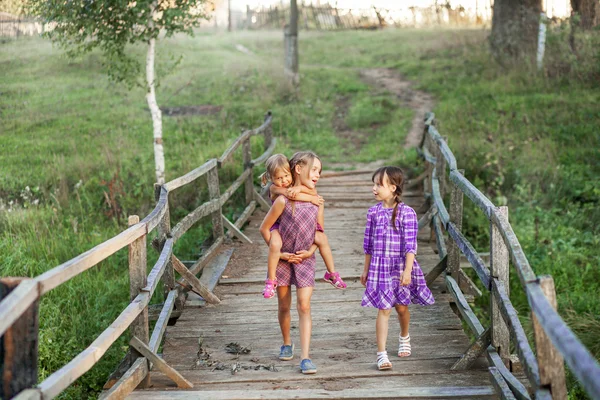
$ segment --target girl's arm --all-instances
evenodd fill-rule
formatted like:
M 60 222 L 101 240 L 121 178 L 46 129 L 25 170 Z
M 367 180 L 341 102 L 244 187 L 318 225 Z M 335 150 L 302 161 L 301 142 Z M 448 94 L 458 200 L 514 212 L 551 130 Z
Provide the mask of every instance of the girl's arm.
M 367 279 L 370 265 L 371 259 L 371 254 L 365 254 L 365 260 L 364 269 L 360 279 L 361 279 L 361 284 L 364 286 L 366 286 Z
M 271 237 L 270 229 L 281 215 L 285 207 L 285 200 L 278 197 L 274 202 L 272 206 L 262 222 L 259 230 L 261 234 L 267 245 L 269 245 Z
M 288 199 L 293 200 L 305 202 L 310 202 L 318 206 L 319 206 L 322 198 L 320 196 L 316 195 L 316 191 L 314 191 L 315 195 L 306 194 L 299 188 L 303 185 L 290 188 L 286 188 L 276 187 L 275 185 L 271 185 L 270 189 L 271 199 L 273 200 L 281 195 L 286 196 Z
M 365 231 L 363 244 L 363 248 L 365 255 L 365 261 L 364 268 L 363 272 L 361 276 L 361 283 L 366 286 L 367 279 L 374 245 L 375 223 L 374 211 L 370 208 L 367 214 L 367 221 L 365 227 Z
M 404 237 L 405 262 L 404 271 L 401 278 L 401 285 L 409 285 L 411 281 L 411 275 L 417 249 L 418 219 L 415 211 L 410 207 L 404 205 L 402 218 Z
M 319 205 L 319 209 L 317 217 L 317 221 L 324 230 L 324 203 L 323 203 Z

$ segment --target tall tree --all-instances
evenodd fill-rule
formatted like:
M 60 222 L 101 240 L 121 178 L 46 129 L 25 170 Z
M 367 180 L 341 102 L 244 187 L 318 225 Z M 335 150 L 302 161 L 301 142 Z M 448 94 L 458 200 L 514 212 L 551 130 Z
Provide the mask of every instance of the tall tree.
M 294 86 L 298 85 L 299 81 L 298 54 L 298 15 L 297 0 L 290 0 L 290 20 L 289 25 L 286 26 L 284 34 L 285 38 L 284 44 L 285 50 L 285 61 L 284 70 L 285 74 Z
M 502 63 L 507 64 L 517 62 L 534 62 L 536 53 L 540 18 L 542 10 L 542 4 L 541 0 L 495 0 L 493 8 L 492 27 L 490 38 L 490 43 L 492 51 L 497 59 Z
M 144 86 L 147 90 L 146 99 L 151 112 L 153 127 L 156 182 L 165 183 L 165 169 L 161 112 L 156 100 L 155 55 L 156 40 L 162 32 L 168 37 L 179 32 L 193 34 L 193 28 L 199 25 L 201 19 L 206 17 L 203 7 L 205 0 L 71 0 L 29 0 L 32 14 L 39 16 L 47 22 L 55 24 L 55 28 L 47 33 L 51 39 L 67 49 L 67 54 L 71 56 L 79 55 L 98 48 L 105 56 L 105 66 L 110 77 L 115 80 Z M 125 48 L 135 43 L 145 43 L 147 46 L 145 83 L 142 79 L 142 63 Z
M 571 6 L 574 13 L 579 16 L 579 26 L 583 29 L 589 29 L 599 25 L 600 23 L 600 0 L 571 0 Z

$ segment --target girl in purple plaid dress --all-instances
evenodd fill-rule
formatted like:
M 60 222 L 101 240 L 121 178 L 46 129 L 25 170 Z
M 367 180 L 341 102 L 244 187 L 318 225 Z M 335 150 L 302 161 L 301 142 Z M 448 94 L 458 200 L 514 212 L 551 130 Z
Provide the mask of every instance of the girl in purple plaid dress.
M 271 227 L 279 220 L 279 234 L 282 240 L 281 253 L 286 253 L 291 256 L 286 259 L 280 259 L 276 269 L 278 308 L 278 318 L 283 339 L 279 356 L 280 360 L 292 360 L 294 348 L 292 343 L 290 330 L 291 322 L 291 286 L 296 285 L 297 305 L 298 309 L 301 350 L 301 359 L 300 368 L 303 374 L 316 374 L 316 367 L 309 358 L 309 352 L 312 328 L 311 309 L 310 303 L 315 281 L 315 259 L 314 252 L 317 247 L 314 243 L 319 207 L 309 202 L 292 201 L 285 196 L 280 196 L 274 201 L 259 230 L 268 245 L 271 239 Z M 321 163 L 318 157 L 312 152 L 298 152 L 291 158 L 289 162 L 293 177 L 294 185 L 303 185 L 310 189 L 314 189 L 321 173 Z
M 361 282 L 366 287 L 361 306 L 366 307 L 374 307 L 379 309 L 376 322 L 376 333 L 378 350 L 377 357 L 378 370 L 392 369 L 392 365 L 387 355 L 386 346 L 389 319 L 392 307 L 396 308 L 401 329 L 399 340 L 398 357 L 409 357 L 411 353 L 409 330 L 410 314 L 408 308 L 408 304 L 430 305 L 434 303 L 433 295 L 427 286 L 423 273 L 415 257 L 417 249 L 418 220 L 415 211 L 401 201 L 402 189 L 404 181 L 402 170 L 396 167 L 383 167 L 374 172 L 372 179 L 374 183 L 372 191 L 379 203 L 368 210 L 364 241 L 365 264 Z

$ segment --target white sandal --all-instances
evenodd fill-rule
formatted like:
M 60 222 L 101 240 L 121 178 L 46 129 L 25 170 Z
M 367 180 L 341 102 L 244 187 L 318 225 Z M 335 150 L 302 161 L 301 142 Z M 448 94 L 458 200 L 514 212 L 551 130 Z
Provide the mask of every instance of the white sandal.
M 405 337 L 401 337 L 403 336 L 399 335 L 399 343 L 398 356 L 401 357 L 407 357 L 411 355 L 411 351 L 410 336 L 408 335 Z
M 387 370 L 392 368 L 392 363 L 390 362 L 386 352 L 382 352 L 377 354 L 377 364 L 378 370 Z

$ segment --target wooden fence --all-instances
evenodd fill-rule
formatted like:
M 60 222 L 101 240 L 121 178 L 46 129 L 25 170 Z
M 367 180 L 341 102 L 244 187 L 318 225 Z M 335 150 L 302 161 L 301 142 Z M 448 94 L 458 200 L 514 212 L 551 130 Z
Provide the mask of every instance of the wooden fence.
M 272 117 L 270 111 L 259 128 L 243 132 L 219 159 L 212 159 L 187 174 L 155 188 L 157 204 L 152 212 L 140 221 L 138 216 L 130 216 L 128 229 L 82 254 L 34 278 L 3 278 L 0 287 L 0 325 L 2 368 L 1 398 L 34 399 L 50 399 L 55 397 L 98 362 L 110 346 L 129 328 L 131 335 L 129 368 L 110 389 L 102 394 L 103 399 L 121 399 L 138 386 L 145 387 L 149 385 L 148 371 L 153 364 L 181 387 L 188 388 L 192 385 L 156 355 L 173 309 L 183 307 L 186 290 L 191 290 L 202 296 L 208 303 L 220 303 L 218 299 L 196 276 L 216 254 L 224 239 L 224 227 L 243 240 L 248 240 L 240 229 L 258 205 L 268 210 L 270 205 L 256 192 L 253 183 L 253 168 L 265 161 L 275 148 L 276 140 L 272 138 L 271 127 Z M 93 267 L 125 246 L 129 247 L 129 265 L 131 302 L 108 328 L 103 331 L 90 345 L 67 364 L 37 385 L 38 302 L 41 296 L 83 272 Z M 201 218 L 211 216 L 214 244 L 188 269 L 173 253 L 174 243 Z M 168 194 L 205 176 L 207 180 L 210 199 L 186 216 L 171 229 Z M 242 150 L 244 170 L 228 189 L 220 193 L 218 169 L 228 161 L 240 146 Z M 246 209 L 233 224 L 222 213 L 222 208 L 236 190 L 244 186 Z M 148 305 L 161 280 L 166 297 L 153 331 L 149 332 Z M 147 276 L 146 245 L 148 234 L 155 230 L 157 234 L 151 245 L 161 254 Z M 252 160 L 250 138 L 260 134 L 264 135 L 265 153 Z M 175 270 L 182 276 L 176 283 Z
M 425 160 L 427 168 L 423 175 L 425 194 L 431 206 L 430 211 L 420 220 L 420 226 L 430 223 L 435 234 L 440 262 L 427 276 L 428 283 L 432 282 L 445 270 L 445 278 L 448 290 L 454 297 L 457 309 L 477 339 L 452 368 L 457 370 L 466 369 L 482 354 L 486 353 L 493 382 L 502 399 L 567 399 L 564 366 L 564 360 L 592 399 L 600 399 L 600 366 L 565 323 L 558 314 L 553 280 L 551 276 L 536 276 L 531 267 L 508 220 L 508 207 L 497 207 L 468 180 L 457 166 L 457 162 L 445 140 L 438 132 L 434 124 L 434 114 L 428 114 L 425 124 L 425 132 L 420 148 L 420 154 Z M 480 255 L 462 233 L 463 200 L 465 195 L 486 215 L 490 225 L 490 259 L 488 268 Z M 536 351 L 535 355 L 509 297 L 509 264 L 511 260 L 532 311 L 533 331 Z M 484 287 L 490 294 L 490 327 L 484 328 L 470 307 L 463 292 L 474 295 L 480 295 L 479 290 L 461 268 L 460 253 L 464 254 Z M 519 361 L 528 379 L 531 392 L 512 374 L 509 368 L 512 362 L 510 351 L 511 338 Z M 444 195 L 449 190 L 449 212 L 443 201 Z M 444 239 L 446 232 L 451 240 Z

